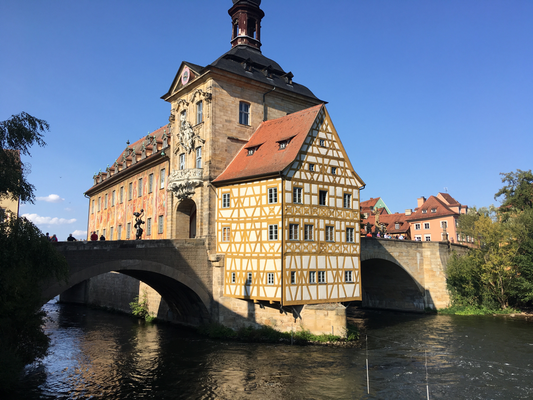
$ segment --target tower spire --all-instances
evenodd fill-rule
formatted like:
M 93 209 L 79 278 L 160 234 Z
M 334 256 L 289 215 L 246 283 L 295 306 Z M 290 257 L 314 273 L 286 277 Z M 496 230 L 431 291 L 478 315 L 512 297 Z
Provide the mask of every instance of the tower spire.
M 261 0 L 233 0 L 233 5 L 228 11 L 228 12 L 232 19 L 232 38 L 231 40 L 232 48 L 239 45 L 247 45 L 260 50 L 261 44 L 260 38 L 261 20 L 265 14 L 260 8 Z

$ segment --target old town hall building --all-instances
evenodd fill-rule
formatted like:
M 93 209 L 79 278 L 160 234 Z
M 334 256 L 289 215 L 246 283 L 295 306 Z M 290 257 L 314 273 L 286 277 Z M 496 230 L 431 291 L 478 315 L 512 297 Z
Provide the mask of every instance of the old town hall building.
M 135 213 L 144 210 L 142 240 L 203 238 L 208 255 L 223 258 L 223 296 L 282 306 L 361 300 L 360 275 L 359 190 L 365 184 L 353 168 L 323 101 L 319 99 L 306 87 L 296 82 L 292 74 L 261 53 L 261 21 L 264 16 L 259 0 L 234 0 L 229 12 L 232 26 L 231 49 L 206 67 L 183 61 L 163 100 L 171 104 L 169 123 L 128 146 L 106 170 L 94 176 L 94 185 L 85 193 L 90 199 L 88 235 L 94 231 L 110 240 L 135 240 Z

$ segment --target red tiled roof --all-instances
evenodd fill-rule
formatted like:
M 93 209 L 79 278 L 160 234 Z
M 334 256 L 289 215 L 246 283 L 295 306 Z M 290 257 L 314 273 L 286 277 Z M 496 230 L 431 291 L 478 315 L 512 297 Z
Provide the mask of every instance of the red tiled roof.
M 376 198 L 372 198 L 369 200 L 363 201 L 360 203 L 360 207 L 363 208 L 365 208 L 374 207 L 377 202 L 379 201 L 380 197 Z
M 454 215 L 458 215 L 458 213 L 453 211 L 441 200 L 434 196 L 430 196 L 420 207 L 407 218 L 408 221 L 422 220 L 431 218 L 438 217 Z M 435 212 L 432 212 L 432 208 L 436 210 Z
M 147 134 L 147 136 L 150 135 L 151 137 L 155 136 L 158 142 L 162 140 L 163 135 L 165 132 L 170 136 L 169 128 L 168 125 L 165 125 L 152 132 Z M 146 139 L 146 135 L 132 144 L 128 145 L 127 148 L 135 149 L 135 153 L 140 153 L 142 148 L 142 144 Z M 122 163 L 122 158 L 126 149 L 124 149 L 119 156 L 116 161 L 118 164 Z M 147 143 L 147 148 L 151 148 L 151 140 L 149 146 Z M 127 158 L 131 160 L 131 157 L 128 152 L 128 156 Z
M 263 122 L 226 168 L 213 182 L 218 182 L 238 180 L 281 172 L 295 160 L 323 105 L 321 104 L 280 118 Z M 290 142 L 283 151 L 279 149 L 279 142 L 290 138 Z M 247 151 L 252 148 L 256 148 L 254 154 L 249 156 Z
M 438 193 L 438 196 L 436 197 L 442 197 L 442 198 L 447 205 L 460 205 L 460 203 L 458 202 L 452 197 L 447 193 Z

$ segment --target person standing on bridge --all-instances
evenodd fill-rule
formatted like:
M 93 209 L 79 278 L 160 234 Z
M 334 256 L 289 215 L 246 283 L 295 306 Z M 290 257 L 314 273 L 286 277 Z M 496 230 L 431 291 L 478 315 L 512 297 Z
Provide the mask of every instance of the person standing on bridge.
M 94 230 L 90 237 L 91 242 L 92 241 L 96 241 L 98 240 L 98 236 Z
M 99 239 L 101 241 L 105 241 L 106 240 L 104 235 L 102 234 Z
M 72 236 L 72 232 L 71 235 L 70 233 L 67 239 L 67 241 L 71 242 L 74 241 L 78 241 Z

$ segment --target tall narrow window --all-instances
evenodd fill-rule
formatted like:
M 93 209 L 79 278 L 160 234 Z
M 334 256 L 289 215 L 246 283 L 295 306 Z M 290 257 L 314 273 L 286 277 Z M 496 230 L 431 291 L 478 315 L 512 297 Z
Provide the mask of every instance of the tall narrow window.
M 278 202 L 278 197 L 277 188 L 269 188 L 268 191 L 268 202 L 269 204 L 273 204 Z
M 113 190 L 112 195 L 112 203 L 111 205 L 112 207 L 115 206 L 116 192 L 117 191 Z
M 130 182 L 128 188 L 128 200 L 132 200 L 133 194 L 133 187 L 132 182 Z
M 160 189 L 164 189 L 165 185 L 166 172 L 165 168 L 162 168 L 160 174 Z
M 343 204 L 344 208 L 351 208 L 351 194 L 345 193 L 344 195 L 344 199 Z
M 326 226 L 326 241 L 334 241 L 334 227 L 332 226 Z
M 225 242 L 229 242 L 231 237 L 231 228 L 229 227 L 223 227 L 222 232 L 222 241 Z
M 196 150 L 196 168 L 198 169 L 202 168 L 202 148 L 200 147 L 199 146 Z
M 304 234 L 304 239 L 308 241 L 312 241 L 313 239 L 313 225 L 305 225 Z
M 331 167 L 331 174 L 335 175 L 336 173 L 337 168 L 335 167 Z
M 102 198 L 98 197 L 98 204 L 97 211 L 101 211 L 101 199 Z
M 326 280 L 325 271 L 318 271 L 318 283 L 326 283 Z
M 95 202 L 94 198 L 92 201 L 92 206 L 91 213 L 94 214 Z
M 346 228 L 346 242 L 351 243 L 355 242 L 354 241 L 354 228 Z
M 179 156 L 179 168 L 180 170 L 184 170 L 185 168 L 185 153 L 181 153 Z
M 119 201 L 122 205 L 124 198 L 124 187 L 122 186 L 120 188 L 119 197 Z
M 300 204 L 302 203 L 302 188 L 296 187 L 294 187 L 293 190 L 293 203 Z
M 293 284 L 297 283 L 296 282 L 296 273 L 295 271 L 291 271 L 291 279 L 290 283 Z
M 298 231 L 299 233 L 299 225 L 297 224 L 290 224 L 289 227 L 289 240 L 298 240 L 299 238 Z
M 240 102 L 239 105 L 239 123 L 243 125 L 249 125 L 249 118 L 250 106 L 249 104 L 244 102 Z
M 146 222 L 147 226 L 147 230 L 146 228 L 147 233 L 145 234 L 150 235 L 151 235 L 152 225 L 152 218 L 147 218 Z
M 126 239 L 130 239 L 131 231 L 131 223 L 127 223 L 126 238 Z
M 345 271 L 345 282 L 353 282 L 352 273 L 352 271 Z
M 251 285 L 252 283 L 252 273 L 250 272 L 247 273 L 247 278 L 246 283 L 247 285 Z
M 222 208 L 228 208 L 230 207 L 230 203 L 231 197 L 230 193 L 224 193 L 222 196 Z
M 113 237 L 114 229 L 115 228 L 111 227 L 110 228 L 109 240 L 113 240 Z
M 153 173 L 149 175 L 148 180 L 148 193 L 152 193 L 153 191 Z
M 203 122 L 203 103 L 204 102 L 200 101 L 196 103 L 196 108 L 197 112 L 196 117 L 196 123 L 199 124 L 202 122 Z
M 161 234 L 163 233 L 163 216 L 161 215 L 159 216 L 158 217 L 158 233 Z
M 274 285 L 274 273 L 268 273 L 267 276 L 267 284 L 270 285 Z
M 309 274 L 309 283 L 313 284 L 316 283 L 316 272 L 314 271 L 310 271 Z
M 327 191 L 320 190 L 319 193 L 319 205 L 325 206 L 327 202 Z
M 269 240 L 278 240 L 278 225 L 276 224 L 271 224 L 273 225 L 269 225 Z
M 231 274 L 231 283 L 236 283 L 236 274 L 237 273 L 233 272 Z
M 104 209 L 107 209 L 108 207 L 108 195 L 106 192 L 104 199 Z
M 121 240 L 122 229 L 122 225 L 119 225 L 118 228 L 117 236 L 117 240 Z
M 143 178 L 140 178 L 138 181 L 138 197 L 141 197 L 143 193 Z

